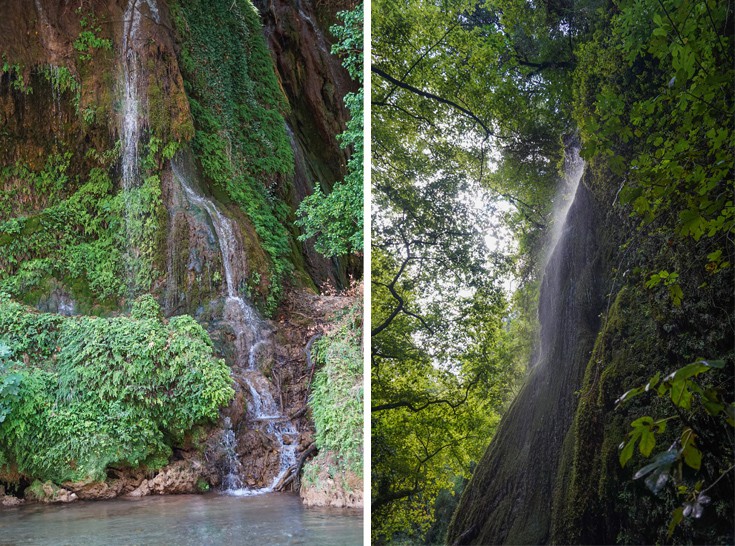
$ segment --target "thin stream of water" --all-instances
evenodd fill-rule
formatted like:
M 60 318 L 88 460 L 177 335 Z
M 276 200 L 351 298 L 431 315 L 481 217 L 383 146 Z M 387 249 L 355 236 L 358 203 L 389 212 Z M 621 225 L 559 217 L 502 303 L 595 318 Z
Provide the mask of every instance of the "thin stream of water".
M 139 178 L 139 169 L 138 146 L 140 139 L 139 110 L 140 110 L 138 56 L 136 50 L 139 40 L 139 33 L 142 16 L 141 8 L 143 4 L 147 5 L 155 22 L 160 23 L 158 8 L 154 0 L 129 0 L 123 17 L 123 33 L 121 53 L 121 65 L 123 69 L 123 83 L 124 87 L 123 102 L 122 153 L 122 175 L 123 189 L 127 190 L 136 186 Z
M 238 245 L 232 221 L 226 217 L 213 201 L 201 194 L 192 182 L 181 156 L 172 161 L 172 172 L 180 185 L 188 202 L 207 213 L 216 233 L 224 267 L 227 293 L 224 318 L 228 321 L 236 335 L 235 344 L 237 365 L 243 370 L 239 375 L 245 382 L 251 395 L 248 405 L 252 421 L 263 425 L 265 433 L 277 440 L 280 453 L 279 470 L 269 486 L 254 489 L 243 487 L 242 466 L 237 456 L 234 443 L 235 435 L 230 421 L 226 418 L 223 436 L 223 445 L 230 461 L 229 467 L 224 481 L 227 492 L 232 495 L 245 496 L 257 495 L 273 491 L 291 466 L 295 465 L 298 432 L 290 421 L 283 415 L 271 393 L 271 384 L 257 368 L 258 350 L 269 342 L 262 323 L 252 306 L 237 291 L 237 279 L 243 277 L 242 272 L 236 269 L 243 266 L 238 257 Z

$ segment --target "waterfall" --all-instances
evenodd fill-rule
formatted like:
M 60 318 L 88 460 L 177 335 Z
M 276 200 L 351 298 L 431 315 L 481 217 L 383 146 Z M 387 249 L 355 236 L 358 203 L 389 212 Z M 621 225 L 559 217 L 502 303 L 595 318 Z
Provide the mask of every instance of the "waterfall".
M 121 54 L 121 65 L 123 69 L 123 109 L 122 132 L 122 177 L 123 189 L 128 190 L 137 186 L 139 177 L 138 162 L 138 145 L 140 138 L 139 112 L 140 108 L 139 85 L 139 59 L 136 49 L 139 43 L 139 33 L 142 16 L 140 9 L 143 3 L 147 5 L 155 22 L 160 23 L 159 13 L 155 0 L 129 0 L 123 19 L 123 30 Z
M 237 454 L 236 449 L 237 445 L 235 433 L 232 427 L 232 423 L 230 417 L 224 417 L 224 427 L 222 437 L 222 444 L 223 450 L 227 459 L 227 469 L 226 473 L 223 477 L 223 487 L 227 490 L 236 490 L 243 487 L 241 478 L 242 470 L 242 466 Z
M 553 222 L 546 254 L 544 265 L 547 265 L 561 237 L 565 227 L 568 213 L 577 191 L 579 183 L 584 173 L 585 167 L 585 163 L 580 154 L 580 146 L 577 144 L 573 144 L 566 151 L 564 161 L 564 183 L 558 192 L 554 203 Z
M 179 154 L 171 163 L 173 175 L 181 187 L 188 203 L 206 213 L 214 229 L 220 250 L 225 274 L 226 294 L 224 318 L 235 333 L 235 366 L 237 378 L 244 382 L 249 392 L 248 411 L 251 423 L 276 441 L 279 446 L 279 469 L 270 486 L 252 489 L 244 487 L 241 472 L 242 465 L 235 452 L 236 441 L 230 420 L 226 417 L 222 443 L 230 462 L 224 481 L 224 487 L 228 494 L 246 496 L 271 492 L 295 463 L 298 432 L 288 418 L 283 415 L 271 392 L 271 384 L 258 368 L 258 351 L 270 342 L 264 324 L 251 304 L 238 293 L 238 283 L 244 276 L 244 265 L 236 234 L 236 227 L 211 199 L 204 196 L 194 185 L 191 169 L 187 167 L 183 154 Z
M 136 202 L 139 198 L 131 192 L 140 186 L 141 180 L 139 165 L 139 144 L 141 137 L 141 105 L 145 103 L 145 96 L 140 94 L 141 88 L 142 66 L 138 50 L 145 41 L 145 36 L 141 36 L 142 7 L 147 4 L 150 17 L 156 24 L 160 23 L 158 8 L 154 0 L 129 0 L 123 16 L 122 25 L 122 43 L 120 49 L 120 64 L 122 68 L 121 96 L 122 112 L 120 132 L 122 148 L 121 155 L 121 181 L 124 203 L 124 223 L 128 242 L 126 252 L 126 267 L 128 296 L 132 298 L 136 293 L 140 251 L 140 237 L 136 237 L 136 226 L 144 225 L 144 212 Z
M 564 447 L 577 408 L 578 392 L 599 328 L 599 314 L 602 309 L 604 285 L 597 222 L 600 208 L 582 179 L 585 166 L 573 141 L 567 147 L 565 166 L 565 183 L 555 206 L 554 228 L 549 240 L 539 298 L 540 342 L 527 380 L 503 418 L 492 441 L 464 492 L 447 535 L 447 543 L 476 544 L 548 544 L 552 526 L 552 515 L 557 507 L 553 505 L 555 492 L 566 486 L 568 478 Z
M 288 419 L 283 416 L 271 393 L 271 384 L 258 369 L 259 353 L 269 342 L 264 323 L 250 303 L 240 295 L 238 289 L 245 276 L 244 252 L 238 242 L 236 226 L 213 201 L 202 194 L 193 182 L 193 171 L 180 153 L 171 163 L 174 178 L 180 185 L 185 201 L 207 216 L 216 236 L 222 259 L 226 289 L 223 318 L 234 332 L 235 365 L 236 375 L 246 385 L 250 395 L 248 406 L 250 421 L 260 428 L 280 446 L 280 465 L 278 473 L 269 487 L 254 489 L 243 488 L 242 465 L 238 458 L 236 434 L 229 419 L 225 419 L 222 444 L 228 460 L 228 469 L 224 476 L 224 488 L 232 494 L 249 495 L 271 491 L 295 462 L 296 438 L 298 433 Z M 138 51 L 145 39 L 141 32 L 144 4 L 148 7 L 150 18 L 158 24 L 161 20 L 155 0 L 129 0 L 124 14 L 121 51 L 122 79 L 121 85 L 122 103 L 121 135 L 122 145 L 121 162 L 122 188 L 125 193 L 125 222 L 129 243 L 129 292 L 135 291 L 135 273 L 133 269 L 137 252 L 131 226 L 136 222 L 140 223 L 142 211 L 136 210 L 131 192 L 140 186 L 139 144 L 141 137 L 141 116 L 146 105 L 141 78 L 144 73 Z M 169 255 L 169 267 L 173 263 Z

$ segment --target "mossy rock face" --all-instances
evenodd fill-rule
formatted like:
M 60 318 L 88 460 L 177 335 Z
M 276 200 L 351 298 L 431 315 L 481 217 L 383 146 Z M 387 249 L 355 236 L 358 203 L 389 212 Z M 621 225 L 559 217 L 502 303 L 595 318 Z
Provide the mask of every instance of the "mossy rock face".
M 564 438 L 573 420 L 577 405 L 576 395 L 599 325 L 597 317 L 603 304 L 600 282 L 602 259 L 595 214 L 600 207 L 582 182 L 569 213 L 568 236 L 560 241 L 549 262 L 541 291 L 540 314 L 542 318 L 542 352 L 522 390 L 502 420 L 497 433 L 464 492 L 448 533 L 448 542 L 483 544 L 541 544 L 550 540 L 552 496 Z
M 119 156 L 119 90 L 120 56 L 116 53 L 122 41 L 122 7 L 102 1 L 84 2 L 77 10 L 63 9 L 49 0 L 40 0 L 31 8 L 24 2 L 11 2 L 4 12 L 4 22 L 13 21 L 5 30 L 0 46 L 5 68 L 0 77 L 0 224 L 1 289 L 43 309 L 54 309 L 60 285 L 73 301 L 67 302 L 76 312 L 105 314 L 125 308 L 132 292 L 160 291 L 165 263 L 165 210 L 154 181 L 141 183 L 148 195 L 132 196 L 132 201 L 145 208 L 137 219 L 147 224 L 146 247 L 131 246 L 131 232 L 125 233 L 125 216 L 130 200 L 115 189 Z M 139 55 L 151 60 L 141 70 L 141 81 L 156 83 L 152 121 L 142 122 L 141 154 L 150 140 L 164 143 L 189 139 L 193 130 L 175 54 L 166 7 L 161 6 L 162 25 L 154 25 L 145 18 L 140 30 L 149 37 Z M 147 163 L 142 174 L 156 177 L 162 166 L 160 149 Z M 136 276 L 137 287 L 121 288 L 125 274 Z M 28 249 L 22 253 L 18 247 L 20 237 L 28 237 Z M 12 221 L 19 218 L 23 225 L 21 234 L 14 230 Z
M 507 414 L 466 489 L 448 532 L 449 544 L 527 544 L 704 543 L 731 543 L 732 531 L 728 514 L 732 514 L 732 477 L 723 479 L 713 491 L 719 498 L 700 520 L 685 521 L 672 539 L 665 535 L 673 510 L 683 502 L 670 489 L 655 497 L 634 474 L 647 460 L 638 455 L 624 468 L 620 467 L 618 447 L 630 430 L 630 422 L 645 414 L 657 419 L 675 413 L 669 401 L 649 392 L 618 408 L 616 402 L 625 391 L 645 384 L 658 371 L 664 376 L 699 358 L 734 360 L 730 310 L 734 307 L 732 270 L 707 272 L 705 258 L 717 242 L 671 239 L 663 246 L 657 238 L 641 234 L 629 219 L 603 204 L 612 202 L 620 182 L 598 163 L 592 163 L 583 181 L 592 191 L 582 209 L 576 202 L 569 213 L 575 231 L 581 227 L 575 218 L 585 207 L 595 215 L 581 239 L 573 230 L 576 248 L 588 237 L 589 245 L 582 254 L 566 256 L 570 262 L 559 286 L 543 281 L 540 312 L 545 350 Z M 645 284 L 651 273 L 673 264 L 680 271 L 684 300 L 675 306 L 666 287 L 647 288 Z M 656 440 L 661 451 L 676 441 L 679 429 L 672 425 Z M 560 307 L 544 307 L 544 292 L 551 289 Z M 703 467 L 719 468 L 715 455 L 705 453 Z M 574 267 L 575 259 L 586 263 Z M 727 259 L 733 262 L 733 248 Z
M 295 166 L 292 184 L 280 186 L 280 196 L 294 211 L 304 198 L 312 193 L 318 184 L 326 191 L 345 176 L 348 156 L 338 143 L 336 135 L 344 131 L 349 114 L 341 99 L 346 93 L 357 91 L 357 85 L 349 76 L 337 57 L 326 53 L 331 48 L 333 37 L 327 29 L 338 22 L 336 12 L 351 9 L 355 4 L 341 0 L 322 3 L 302 2 L 297 5 L 287 0 L 255 1 L 265 28 L 265 35 L 270 47 L 279 82 L 290 108 L 286 118 L 295 152 Z M 319 286 L 326 282 L 340 288 L 348 286 L 348 274 L 359 277 L 360 261 L 347 258 L 336 260 L 326 259 L 314 250 L 313 240 L 294 246 L 293 254 L 303 254 L 305 261 L 303 268 Z M 292 227 L 294 239 L 301 233 Z M 299 264 L 296 275 L 303 275 Z

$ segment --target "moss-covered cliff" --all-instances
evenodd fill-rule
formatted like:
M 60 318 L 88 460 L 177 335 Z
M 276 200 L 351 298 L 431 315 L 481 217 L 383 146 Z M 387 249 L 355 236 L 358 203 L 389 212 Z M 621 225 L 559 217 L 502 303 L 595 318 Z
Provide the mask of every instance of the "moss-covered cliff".
M 712 249 L 705 243 L 659 241 L 633 231 L 631 221 L 608 208 L 619 185 L 618 179 L 594 161 L 582 182 L 591 189 L 580 189 L 569 214 L 567 245 L 578 250 L 576 255 L 558 247 L 546 271 L 541 300 L 542 337 L 545 349 L 506 416 L 462 497 L 448 534 L 449 544 L 595 544 L 668 542 L 666 529 L 682 499 L 665 490 L 657 497 L 640 480 L 632 481 L 636 469 L 647 462 L 644 457 L 634 459 L 639 466 L 620 468 L 619 446 L 625 441 L 632 421 L 644 414 L 663 419 L 676 412 L 668 401 L 653 394 L 619 408 L 616 402 L 625 391 L 645 384 L 658 371 L 662 376 L 700 358 L 725 358 L 728 367 L 705 383 L 723 389 L 726 401 L 732 381 L 733 352 L 732 309 L 732 273 L 726 269 L 712 274 L 712 268 L 689 268 L 681 306 L 675 306 L 666 287 L 651 291 L 644 286 L 646 274 L 672 258 L 685 268 L 689 257 Z M 731 471 L 709 492 L 717 501 L 700 520 L 688 520 L 675 536 L 677 542 L 723 543 L 732 532 L 729 520 L 733 479 Z M 709 447 L 704 456 L 702 477 L 711 484 L 718 478 L 732 431 L 716 428 L 702 432 Z M 672 431 L 658 439 L 659 450 L 678 440 L 675 425 Z M 550 286 L 548 278 L 560 279 L 561 285 Z M 565 268 L 561 272 L 555 269 L 555 262 Z
M 662 2 L 606 2 L 593 21 L 577 6 L 556 13 L 578 31 L 572 44 L 567 84 L 573 92 L 573 117 L 587 159 L 584 204 L 572 206 L 564 236 L 574 248 L 591 238 L 591 246 L 560 269 L 553 256 L 545 271 L 540 303 L 541 356 L 466 488 L 449 530 L 448 542 L 455 544 L 589 544 L 732 543 L 733 533 L 735 367 L 733 203 L 732 181 L 735 176 L 733 117 L 733 11 L 722 4 Z M 543 307 L 546 301 L 556 302 L 550 315 Z M 557 353 L 555 337 L 566 341 Z M 587 220 L 583 237 L 576 229 Z M 548 283 L 561 274 L 559 286 Z
M 343 175 L 345 155 L 334 137 L 344 129 L 346 113 L 341 101 L 350 83 L 338 61 L 312 39 L 326 21 L 293 31 L 290 41 L 266 39 L 260 13 L 249 0 L 231 2 L 86 0 L 75 5 L 39 0 L 31 4 L 13 0 L 4 6 L 0 34 L 0 294 L 54 315 L 96 315 L 114 319 L 134 329 L 137 323 L 128 317 L 134 302 L 152 295 L 166 317 L 191 314 L 207 331 L 203 350 L 210 358 L 223 357 L 234 370 L 235 399 L 225 411 L 238 434 L 236 449 L 257 462 L 264 481 L 278 464 L 272 440 L 249 430 L 247 382 L 241 377 L 243 343 L 256 344 L 228 315 L 228 300 L 250 301 L 259 312 L 247 317 L 269 342 L 252 360 L 267 379 L 267 389 L 279 390 L 281 410 L 287 415 L 299 409 L 305 388 L 303 346 L 319 316 L 311 311 L 303 321 L 288 322 L 290 302 L 329 280 L 338 286 L 345 281 L 346 266 L 319 259 L 312 246 L 299 243 L 294 212 L 318 176 L 333 182 Z M 189 460 L 208 452 L 208 468 L 186 474 L 186 486 L 168 491 L 195 491 L 199 477 L 215 486 L 221 477 L 220 434 L 210 426 L 216 412 L 194 422 L 210 427 L 197 437 L 168 435 L 155 452 Z M 166 491 L 167 485 L 144 487 L 144 473 L 128 460 L 122 477 L 108 476 L 104 486 L 76 485 L 75 494 L 89 497 Z M 305 66 L 296 61 L 277 71 L 274 60 L 298 54 L 311 60 L 309 78 L 321 78 L 322 99 L 301 104 L 298 85 L 287 94 L 282 80 L 300 81 Z M 57 474 L 40 474 L 9 459 L 0 461 L 0 480 L 21 491 L 33 478 L 58 478 Z M 0 371 L 4 376 L 17 368 L 46 366 L 31 353 L 8 342 L 4 329 L 0 335 L 13 354 L 0 356 Z M 297 6 L 275 3 L 269 6 L 298 19 Z M 179 166 L 198 197 L 193 201 L 173 163 Z M 110 332 L 100 326 L 99 344 L 113 346 Z M 304 416 L 297 419 L 297 429 L 307 434 L 313 424 Z M 156 470 L 167 461 L 160 457 L 148 468 L 140 456 L 141 469 Z M 176 482 L 163 472 L 160 483 Z M 85 477 L 98 479 L 105 473 L 96 471 Z M 302 120 L 298 129 L 288 129 L 295 119 Z M 307 2 L 301 9 L 311 13 L 314 8 Z M 214 219 L 229 230 L 223 235 Z
M 301 271 L 298 283 L 312 282 L 303 272 L 303 259 L 290 231 L 289 206 L 283 199 L 292 191 L 294 161 L 283 116 L 290 110 L 276 78 L 255 8 L 246 1 L 233 10 L 226 6 L 185 3 L 160 7 L 160 24 L 150 16 L 142 18 L 140 36 L 133 45 L 141 110 L 138 117 L 143 184 L 121 197 L 117 187 L 119 146 L 125 137 L 120 102 L 122 69 L 119 52 L 124 38 L 124 7 L 100 2 L 86 3 L 74 11 L 38 3 L 36 10 L 10 8 L 15 23 L 4 35 L 2 46 L 4 63 L 3 199 L 5 221 L 23 215 L 27 220 L 22 227 L 6 226 L 2 259 L 6 266 L 2 281 L 7 290 L 30 301 L 29 291 L 37 289 L 35 304 L 53 289 L 41 286 L 53 279 L 75 298 L 91 301 L 128 296 L 118 273 L 103 281 L 71 255 L 80 243 L 114 250 L 107 271 L 133 270 L 133 293 L 152 291 L 160 295 L 166 276 L 166 244 L 162 235 L 170 228 L 163 208 L 171 208 L 161 187 L 169 173 L 167 161 L 180 146 L 191 146 L 207 183 L 223 200 L 237 205 L 253 271 L 250 288 L 265 310 L 272 313 L 281 296 L 288 273 Z M 55 227 L 60 245 L 37 243 L 22 257 L 13 249 L 14 235 L 35 233 L 31 213 L 38 213 L 34 222 L 50 223 L 43 211 L 68 200 L 78 188 L 107 176 L 113 184 L 95 188 L 112 199 L 103 235 L 88 225 L 102 214 L 88 209 L 89 223 L 82 218 Z M 131 200 L 144 209 L 134 240 L 122 233 L 124 209 Z M 23 29 L 29 30 L 36 39 L 31 41 Z M 186 283 L 178 288 L 190 292 Z

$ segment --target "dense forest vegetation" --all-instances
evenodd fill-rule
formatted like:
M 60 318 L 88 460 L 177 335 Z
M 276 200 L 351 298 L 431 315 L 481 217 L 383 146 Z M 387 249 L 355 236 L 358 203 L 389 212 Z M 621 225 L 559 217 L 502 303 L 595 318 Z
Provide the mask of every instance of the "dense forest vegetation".
M 379 0 L 373 3 L 372 76 L 373 221 L 372 244 L 372 481 L 373 543 L 390 543 L 727 543 L 732 541 L 733 455 L 733 225 L 734 221 L 733 44 L 733 3 L 708 0 L 597 0 L 572 2 L 507 0 L 393 3 Z M 550 258 L 556 209 L 565 201 L 563 167 L 578 146 L 586 165 L 566 232 L 577 236 L 558 250 L 584 263 L 564 265 L 569 275 L 556 286 L 549 280 L 565 257 Z M 565 335 L 559 354 L 543 353 L 543 340 L 569 325 L 569 314 L 580 317 Z M 551 307 L 561 314 L 544 317 Z
M 0 498 L 50 501 L 150 494 L 154 481 L 157 493 L 199 492 L 226 486 L 224 478 L 241 468 L 241 486 L 262 492 L 283 469 L 286 444 L 300 457 L 293 485 L 306 458 L 318 451 L 329 476 L 307 470 L 309 486 L 328 488 L 334 475 L 353 476 L 338 487 L 362 488 L 362 371 L 361 364 L 362 134 L 362 5 L 336 1 L 318 10 L 309 1 L 299 6 L 276 2 L 258 8 L 248 0 L 202 2 L 195 0 L 108 2 L 85 0 L 74 6 L 40 0 L 32 6 L 13 1 L 4 10 L 0 46 L 0 444 Z M 256 430 L 264 399 L 289 425 Z M 305 88 L 314 79 L 320 82 L 315 95 L 287 86 L 296 77 Z M 279 21 L 286 21 L 289 33 L 277 44 L 267 41 L 282 30 Z M 333 435 L 334 416 L 347 416 L 349 424 Z M 303 349 L 316 332 L 323 335 L 308 356 Z

